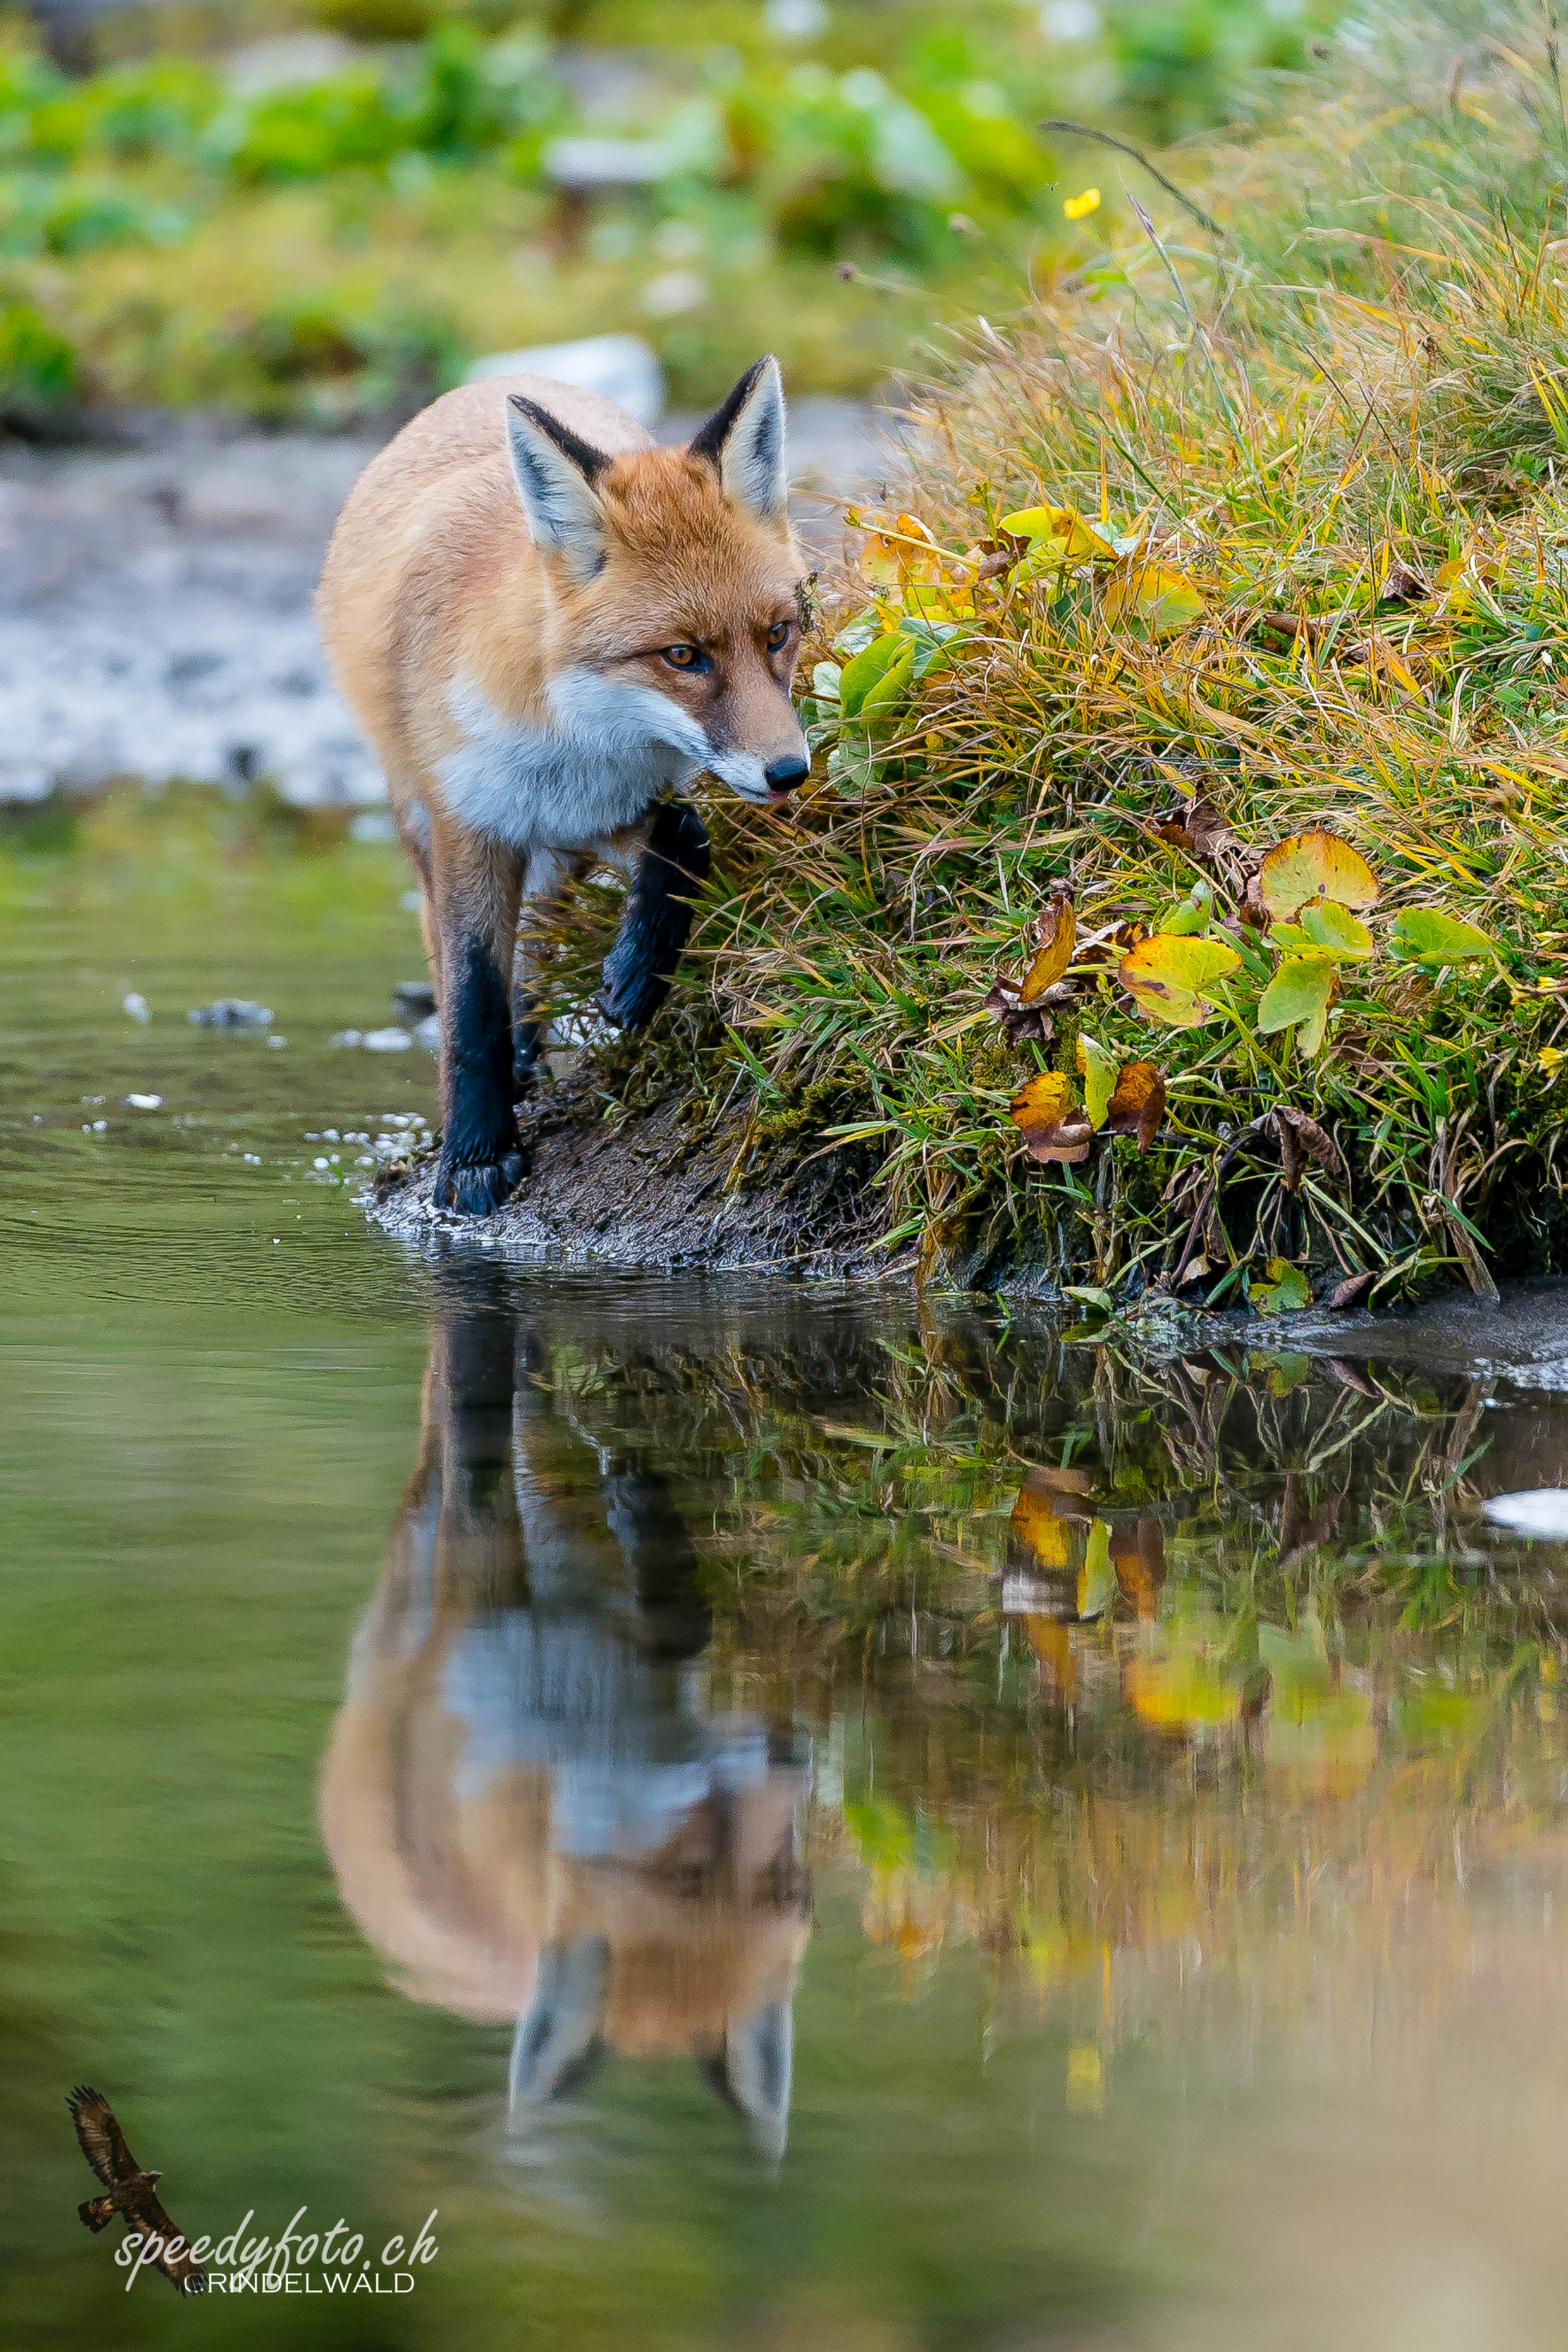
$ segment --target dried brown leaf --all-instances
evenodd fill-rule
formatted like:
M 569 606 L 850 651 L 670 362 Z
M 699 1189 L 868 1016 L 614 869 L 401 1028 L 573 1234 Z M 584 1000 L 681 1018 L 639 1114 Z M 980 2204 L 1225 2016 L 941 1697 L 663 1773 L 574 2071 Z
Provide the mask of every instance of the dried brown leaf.
M 1121 1066 L 1107 1111 L 1104 1126 L 1106 1132 L 1134 1135 L 1140 1157 L 1146 1152 L 1157 1136 L 1165 1108 L 1166 1091 L 1163 1077 L 1153 1064 L 1141 1060 Z
M 1285 1189 L 1293 1194 L 1298 1191 L 1309 1160 L 1316 1162 L 1330 1175 L 1342 1177 L 1346 1173 L 1343 1160 L 1332 1138 L 1311 1116 L 1291 1106 L 1279 1106 L 1271 1115 L 1272 1130 L 1279 1145 Z
M 1085 1113 L 1073 1103 L 1071 1081 L 1060 1072 L 1037 1074 L 1013 1098 L 1009 1108 L 1011 1118 L 1019 1129 L 1030 1155 L 1039 1162 L 1078 1164 L 1088 1157 L 1093 1135 Z
M 1054 1020 L 1042 1004 L 1021 1009 L 1016 994 L 1000 981 L 993 985 L 985 999 L 985 1006 L 998 1018 L 1009 1044 L 1015 1045 L 1025 1043 L 1049 1044 L 1054 1034 Z
M 1362 1306 L 1377 1277 L 1375 1270 L 1358 1273 L 1341 1281 L 1329 1295 L 1326 1303 L 1331 1311 L 1346 1311 Z

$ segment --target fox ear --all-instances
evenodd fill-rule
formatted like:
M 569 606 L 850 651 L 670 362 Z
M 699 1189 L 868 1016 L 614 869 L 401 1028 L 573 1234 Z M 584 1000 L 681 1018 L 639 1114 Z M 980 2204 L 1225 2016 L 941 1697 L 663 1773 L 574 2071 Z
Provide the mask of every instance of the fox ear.
M 509 2105 L 511 2111 L 540 2107 L 582 2082 L 602 2053 L 602 2025 L 608 1991 L 609 1948 L 603 1937 L 583 1937 L 568 1945 L 546 1944 L 540 1957 L 533 1999 L 517 2022 L 509 2073 Z
M 689 453 L 714 465 L 725 492 L 733 501 L 764 521 L 781 520 L 784 512 L 788 488 L 785 446 L 786 421 L 782 380 L 777 361 L 769 354 L 754 362 L 690 442 Z
M 605 518 L 595 486 L 610 461 L 607 456 L 584 441 L 538 404 L 514 394 L 507 401 L 507 426 L 511 467 L 533 541 L 543 553 L 562 553 L 577 577 L 589 579 L 603 566 Z
M 753 2145 L 773 2166 L 781 2162 L 785 2150 L 793 2076 L 793 2011 L 788 1999 L 769 2001 L 750 2016 L 728 2020 L 722 2045 L 701 2061 L 702 2070 L 718 2095 L 744 2116 Z

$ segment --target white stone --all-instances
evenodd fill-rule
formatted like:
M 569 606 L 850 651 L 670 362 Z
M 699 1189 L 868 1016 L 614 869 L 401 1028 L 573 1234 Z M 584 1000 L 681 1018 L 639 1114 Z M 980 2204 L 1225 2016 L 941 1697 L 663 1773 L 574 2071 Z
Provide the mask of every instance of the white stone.
M 470 383 L 515 374 L 536 375 L 598 394 L 618 404 L 650 430 L 665 412 L 666 393 L 662 373 L 656 354 L 642 338 L 627 334 L 608 334 L 551 345 L 527 348 L 489 355 L 475 362 L 468 373 Z

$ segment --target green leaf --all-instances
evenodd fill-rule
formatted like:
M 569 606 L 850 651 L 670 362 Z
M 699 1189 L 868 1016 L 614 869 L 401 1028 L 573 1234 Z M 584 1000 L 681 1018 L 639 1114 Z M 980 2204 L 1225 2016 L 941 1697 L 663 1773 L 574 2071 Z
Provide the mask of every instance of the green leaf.
M 1205 932 L 1211 916 L 1214 899 L 1213 885 L 1201 879 L 1188 895 L 1161 924 L 1161 931 L 1166 936 L 1190 936 Z
M 1103 1126 L 1115 1088 L 1120 1066 L 1119 1058 L 1089 1034 L 1080 1033 L 1077 1044 L 1077 1063 L 1084 1082 L 1085 1107 L 1090 1126 L 1097 1131 Z
M 912 665 L 912 649 L 896 631 L 876 637 L 845 667 L 838 680 L 841 712 L 847 719 L 857 715 L 872 691 L 895 664 L 906 660 Z
M 1264 1280 L 1249 1280 L 1248 1293 L 1251 1303 L 1262 1313 L 1270 1316 L 1300 1311 L 1310 1305 L 1310 1289 L 1305 1274 L 1288 1260 L 1273 1256 L 1267 1262 Z
M 1431 908 L 1404 908 L 1395 919 L 1390 940 L 1391 951 L 1399 959 L 1434 967 L 1499 955 L 1495 942 L 1479 928 Z
M 1269 932 L 1269 944 L 1287 951 L 1328 953 L 1337 960 L 1363 960 L 1373 955 L 1373 939 L 1366 925 L 1346 908 L 1329 899 L 1302 908 L 1300 924 L 1276 923 Z
M 915 655 L 913 646 L 906 644 L 895 658 L 886 665 L 880 676 L 874 680 L 860 699 L 857 714 L 865 719 L 873 713 L 885 714 L 902 701 L 911 682 Z
M 1067 1286 L 1063 1294 L 1105 1316 L 1115 1312 L 1114 1301 L 1108 1291 L 1094 1286 Z
M 813 690 L 820 699 L 837 702 L 840 699 L 841 669 L 839 665 L 826 662 L 816 664 L 812 673 Z
M 1260 1034 L 1272 1034 L 1299 1023 L 1312 1023 L 1325 1015 L 1338 985 L 1335 961 L 1327 954 L 1287 956 L 1259 1001 L 1257 1024 Z

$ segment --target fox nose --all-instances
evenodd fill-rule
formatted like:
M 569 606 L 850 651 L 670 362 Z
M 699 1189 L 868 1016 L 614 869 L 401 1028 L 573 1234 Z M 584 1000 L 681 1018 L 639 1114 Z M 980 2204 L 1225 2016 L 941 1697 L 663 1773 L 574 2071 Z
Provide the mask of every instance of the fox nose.
M 786 793 L 801 783 L 809 772 L 809 761 L 796 754 L 773 761 L 764 768 L 764 779 L 770 791 L 776 793 Z

